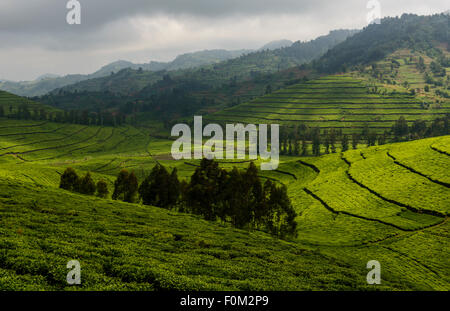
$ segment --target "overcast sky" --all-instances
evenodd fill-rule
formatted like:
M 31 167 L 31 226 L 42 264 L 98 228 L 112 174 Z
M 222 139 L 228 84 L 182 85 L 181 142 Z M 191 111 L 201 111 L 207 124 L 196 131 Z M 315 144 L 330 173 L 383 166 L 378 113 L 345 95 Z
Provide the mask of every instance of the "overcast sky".
M 352 29 L 367 26 L 368 0 L 171 0 L 81 0 L 81 25 L 68 25 L 66 21 L 68 0 L 0 0 L 0 79 L 21 80 L 31 80 L 45 73 L 51 73 L 63 75 L 71 73 L 91 73 L 110 62 L 121 59 L 142 63 L 152 60 L 169 61 L 179 54 L 206 49 L 251 49 L 258 48 L 272 40 L 286 39 L 307 41 L 336 29 Z M 448 0 L 379 0 L 382 16 L 393 16 L 409 13 L 424 15 L 442 12 L 449 9 Z

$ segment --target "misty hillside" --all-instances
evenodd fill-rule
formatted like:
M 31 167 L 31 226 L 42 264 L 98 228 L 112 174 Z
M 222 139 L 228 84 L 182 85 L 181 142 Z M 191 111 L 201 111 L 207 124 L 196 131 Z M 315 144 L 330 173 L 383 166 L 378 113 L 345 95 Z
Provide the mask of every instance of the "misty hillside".
M 339 30 L 331 31 L 328 35 L 306 42 L 297 41 L 292 46 L 271 51 L 267 50 L 249 53 L 218 63 L 210 64 L 194 70 L 181 70 L 169 72 L 172 79 L 179 79 L 183 81 L 198 81 L 199 83 L 215 87 L 221 86 L 225 83 L 230 82 L 230 79 L 236 82 L 254 78 L 260 75 L 273 73 L 282 70 L 294 67 L 308 62 L 319 57 L 335 45 L 345 40 L 349 36 L 357 32 L 353 30 Z M 102 92 L 107 91 L 124 95 L 133 94 L 146 88 L 148 92 L 154 82 L 155 75 L 159 75 L 160 81 L 166 73 L 162 72 L 152 73 L 135 71 L 128 69 L 114 75 L 92 80 L 84 81 L 61 88 L 53 91 L 52 95 L 68 92 Z M 195 52 L 192 56 L 180 56 L 180 58 L 187 59 L 191 59 L 195 56 Z M 173 63 L 178 63 L 178 58 Z M 139 90 L 139 86 L 144 86 L 140 89 Z
M 60 76 L 52 74 L 45 74 L 32 81 L 23 81 L 19 82 L 9 81 L 4 81 L 0 80 L 0 89 L 6 91 L 22 96 L 38 96 L 43 95 L 55 89 L 86 80 L 91 79 L 105 77 L 124 69 L 129 68 L 137 70 L 142 69 L 148 71 L 173 70 L 192 68 L 207 64 L 211 64 L 241 56 L 245 53 L 251 52 L 251 50 L 237 50 L 233 51 L 223 50 L 207 50 L 184 54 L 177 56 L 172 62 L 158 62 L 154 61 L 144 64 L 137 64 L 123 60 L 119 60 L 106 65 L 94 73 L 86 75 L 78 74 L 73 74 L 64 76 Z
M 338 45 L 329 51 L 315 63 L 315 68 L 321 71 L 329 73 L 345 69 L 346 67 L 358 65 L 380 60 L 396 50 L 402 48 L 407 48 L 415 50 L 423 51 L 427 50 L 431 53 L 439 53 L 439 50 L 430 51 L 440 45 L 440 47 L 448 50 L 449 46 L 450 20 L 450 16 L 445 14 L 429 16 L 419 16 L 412 14 L 404 14 L 400 17 L 384 18 L 380 24 L 371 24 L 362 31 Z

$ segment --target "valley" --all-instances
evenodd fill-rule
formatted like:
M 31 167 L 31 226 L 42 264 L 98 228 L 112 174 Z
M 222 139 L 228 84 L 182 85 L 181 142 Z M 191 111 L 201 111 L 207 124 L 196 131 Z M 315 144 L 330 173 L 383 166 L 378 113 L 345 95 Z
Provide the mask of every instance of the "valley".
M 359 30 L 333 30 L 310 41 L 277 40 L 258 50 L 209 50 L 182 54 L 173 61 L 138 64 L 118 60 L 89 75 L 45 76 L 33 82 L 0 82 L 0 268 L 0 291 L 431 291 L 450 291 L 450 176 L 450 80 L 449 15 L 444 13 L 427 16 L 411 14 L 383 18 L 380 24 L 371 24 Z M 249 125 L 259 136 L 267 133 L 267 141 L 236 143 L 234 133 L 228 137 L 227 124 L 242 128 Z M 81 265 L 81 285 L 67 284 L 67 261 L 77 259 Z M 381 284 L 369 284 L 367 263 L 375 261 L 381 265 Z M 202 158 L 218 150 L 213 141 L 231 149 L 213 161 Z M 267 169 L 268 154 L 279 163 Z M 183 145 L 184 156 L 175 153 Z M 177 137 L 187 138 L 182 145 Z
M 0 143 L 1 204 L 0 211 L 2 256 L 1 269 L 2 289 L 69 289 L 58 275 L 65 273 L 65 256 L 81 258 L 86 280 L 82 287 L 88 289 L 183 289 L 198 290 L 224 289 L 243 290 L 368 289 L 365 279 L 365 262 L 370 259 L 380 260 L 383 268 L 383 289 L 448 290 L 450 279 L 448 272 L 449 230 L 448 221 L 448 156 L 449 136 L 372 147 L 316 157 L 282 157 L 278 171 L 260 171 L 261 178 L 268 178 L 288 186 L 288 193 L 297 212 L 298 238 L 282 241 L 263 233 L 234 229 L 223 223 L 205 221 L 200 217 L 142 205 L 123 203 L 109 199 L 92 198 L 58 189 L 60 174 L 69 166 L 81 172 L 91 171 L 94 180 L 105 179 L 112 190 L 114 180 L 121 169 L 133 170 L 141 181 L 158 162 L 169 168 L 177 168 L 181 179 L 191 175 L 199 160 L 175 161 L 161 156 L 169 151 L 172 141 L 154 138 L 147 132 L 130 126 L 118 127 L 88 127 L 37 122 L 21 122 L 2 120 Z M 221 168 L 247 167 L 248 163 L 222 160 Z M 243 270 L 248 271 L 244 280 L 240 276 Z

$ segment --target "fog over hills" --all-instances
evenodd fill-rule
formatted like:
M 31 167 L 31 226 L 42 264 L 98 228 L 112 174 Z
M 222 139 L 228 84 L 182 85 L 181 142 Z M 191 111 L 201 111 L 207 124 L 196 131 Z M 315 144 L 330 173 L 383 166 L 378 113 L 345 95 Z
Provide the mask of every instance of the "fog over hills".
M 4 79 L 0 79 L 0 90 L 7 91 L 22 96 L 38 96 L 43 95 L 57 88 L 59 88 L 82 81 L 90 79 L 104 77 L 124 69 L 129 68 L 137 70 L 140 68 L 147 71 L 173 70 L 193 68 L 204 65 L 211 64 L 242 56 L 243 54 L 252 52 L 255 50 L 247 49 L 236 50 L 214 49 L 181 54 L 172 61 L 168 62 L 151 61 L 148 63 L 135 63 L 125 60 L 119 60 L 108 64 L 102 67 L 94 73 L 85 75 L 79 74 L 71 74 L 63 76 L 49 73 L 44 74 L 31 81 L 12 81 Z M 267 49 L 271 50 L 291 45 L 293 42 L 286 40 L 281 40 L 268 43 L 261 49 Z
M 167 62 L 151 61 L 148 63 L 135 63 L 125 60 L 118 60 L 108 64 L 91 74 L 84 75 L 82 74 L 72 74 L 61 76 L 55 74 L 47 73 L 40 76 L 36 79 L 31 81 L 12 81 L 0 79 L 0 90 L 7 91 L 22 96 L 41 96 L 55 89 L 90 79 L 106 77 L 127 68 L 137 70 L 141 69 L 147 71 L 175 70 L 193 68 L 205 65 L 217 63 L 242 56 L 242 55 L 257 51 L 274 50 L 293 46 L 294 42 L 284 39 L 269 42 L 257 50 L 248 49 L 234 50 L 217 49 L 197 51 L 178 55 L 173 61 Z

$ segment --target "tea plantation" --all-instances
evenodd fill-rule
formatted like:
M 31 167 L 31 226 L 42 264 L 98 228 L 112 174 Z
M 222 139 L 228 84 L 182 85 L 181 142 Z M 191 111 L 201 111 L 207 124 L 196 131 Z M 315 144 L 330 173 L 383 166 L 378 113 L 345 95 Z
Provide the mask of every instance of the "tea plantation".
M 275 123 L 291 126 L 302 124 L 323 129 L 341 129 L 345 133 L 361 132 L 366 123 L 375 132 L 381 133 L 390 129 L 394 123 L 400 116 L 404 116 L 409 125 L 420 119 L 428 122 L 450 113 L 450 101 L 446 100 L 438 105 L 424 106 L 423 102 L 435 103 L 429 99 L 409 94 L 405 88 L 398 86 L 392 86 L 381 91 L 385 85 L 377 81 L 370 81 L 366 76 L 349 74 L 345 74 L 328 76 L 296 84 L 250 101 L 218 112 L 208 116 L 208 120 L 212 122 Z M 376 86 L 377 92 L 373 92 Z
M 105 179 L 111 192 L 115 178 L 122 168 L 134 171 L 141 182 L 157 162 L 169 168 L 177 167 L 181 178 L 188 178 L 198 164 L 199 160 L 175 161 L 170 158 L 171 141 L 152 137 L 148 131 L 130 126 L 112 127 L 87 126 L 35 121 L 22 121 L 0 118 L 0 290 L 162 290 L 166 289 L 207 290 L 450 290 L 450 227 L 448 220 L 450 209 L 450 196 L 448 172 L 450 168 L 450 136 L 384 145 L 315 157 L 282 157 L 278 171 L 261 171 L 261 176 L 287 185 L 289 195 L 297 212 L 298 237 L 290 240 L 280 240 L 262 232 L 239 230 L 223 223 L 206 221 L 199 217 L 158 208 L 75 194 L 58 188 L 60 175 L 67 167 L 72 167 L 81 174 L 90 170 L 95 181 Z M 299 94 L 318 88 L 322 94 L 328 78 L 269 95 L 261 100 L 274 101 L 273 105 L 290 111 L 304 105 L 309 109 L 325 108 L 336 115 L 353 106 L 368 115 L 349 115 L 347 119 L 357 121 L 374 117 L 374 104 L 383 109 L 400 105 L 400 110 L 418 106 L 414 99 L 403 96 L 388 98 L 374 95 L 372 103 L 358 103 L 358 93 L 367 95 L 360 82 L 348 77 L 334 77 L 334 89 L 329 85 L 329 104 L 317 104 L 311 94 Z M 82 268 L 82 285 L 68 286 L 66 280 L 66 263 L 73 259 L 79 260 Z M 368 260 L 380 261 L 382 284 L 369 286 L 366 281 Z M 227 168 L 248 166 L 248 162 L 224 161 L 221 166 Z M 284 104 L 282 93 L 290 90 L 298 95 Z M 333 126 L 343 121 L 322 122 L 311 117 L 308 122 Z M 340 99 L 339 90 L 354 93 L 346 99 Z M 258 114 L 258 102 L 249 102 L 247 108 L 253 107 Z M 347 108 L 335 108 L 333 102 L 339 102 Z M 274 115 L 269 118 L 282 119 L 282 114 Z M 378 122 L 383 127 L 389 126 L 390 122 Z

